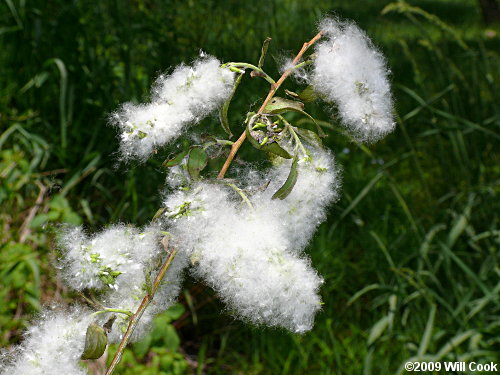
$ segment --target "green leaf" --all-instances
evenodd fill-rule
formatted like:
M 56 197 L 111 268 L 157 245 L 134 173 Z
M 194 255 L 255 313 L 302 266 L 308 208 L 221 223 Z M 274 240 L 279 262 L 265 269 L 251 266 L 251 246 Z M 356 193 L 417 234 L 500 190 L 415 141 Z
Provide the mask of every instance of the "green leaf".
M 271 153 L 279 156 L 286 159 L 291 159 L 293 155 L 291 155 L 276 142 L 272 142 L 274 143 L 267 143 L 259 148 L 263 151 Z
M 262 68 L 266 56 L 270 41 L 273 39 L 269 37 L 268 37 L 264 40 L 261 51 L 261 55 L 259 59 L 258 66 L 260 68 Z
M 370 332 L 368 340 L 368 345 L 370 345 L 374 343 L 384 332 L 387 329 L 389 321 L 388 315 L 383 317 L 379 321 L 375 323 Z
M 152 219 L 152 221 L 154 221 L 160 217 L 166 210 L 166 208 L 164 207 L 162 207 L 158 209 Z
M 302 91 L 298 94 L 298 97 L 301 101 L 305 103 L 314 101 L 319 98 L 318 97 L 317 93 L 316 93 L 311 85 L 309 85 Z
M 100 358 L 103 354 L 106 348 L 107 344 L 107 336 L 105 330 L 101 327 L 94 323 L 93 323 L 88 326 L 86 333 L 85 343 L 85 347 L 81 358 L 85 360 L 92 359 L 96 359 Z
M 165 160 L 162 164 L 162 166 L 167 167 L 172 167 L 177 165 L 181 163 L 184 158 L 187 154 L 189 150 L 189 149 L 186 148 L 172 158 L 170 159 Z
M 266 106 L 263 113 L 272 114 L 279 114 L 289 112 L 291 111 L 296 112 L 302 112 L 304 109 L 304 104 L 301 102 L 280 97 L 274 97 Z
M 82 222 L 82 218 L 76 213 L 71 211 L 65 213 L 62 219 L 63 222 L 73 225 L 77 226 L 81 224 Z
M 192 148 L 189 153 L 187 165 L 188 172 L 194 180 L 198 180 L 200 172 L 206 167 L 208 161 L 208 157 L 206 153 L 202 148 L 197 146 Z
M 175 329 L 170 322 L 170 318 L 166 314 L 162 313 L 156 317 L 154 323 L 154 327 L 151 334 L 153 343 L 160 344 L 162 348 L 172 351 L 176 351 L 180 344 L 180 340 L 177 333 Z
M 32 221 L 31 221 L 29 226 L 32 228 L 40 227 L 47 222 L 48 222 L 49 219 L 48 214 L 43 214 L 43 213 L 35 216 Z
M 169 319 L 173 321 L 174 320 L 179 319 L 185 311 L 184 305 L 178 303 L 173 305 L 165 311 L 165 315 L 169 317 Z
M 215 143 L 217 143 L 217 138 L 213 135 L 206 133 L 202 133 L 200 136 L 200 138 L 201 142 L 205 145 L 209 145 Z
M 224 103 L 219 112 L 219 116 L 221 124 L 225 132 L 228 134 L 229 138 L 231 138 L 233 134 L 232 133 L 230 129 L 228 117 L 228 112 L 229 106 L 236 91 L 236 90 L 240 83 L 244 74 L 243 72 L 243 74 L 239 74 L 235 81 L 232 91 L 230 95 Z
M 180 339 L 175 329 L 172 325 L 169 324 L 164 327 L 163 334 L 163 347 L 164 347 L 174 352 L 178 350 L 180 345 Z
M 285 199 L 291 192 L 297 181 L 298 175 L 298 159 L 295 157 L 292 163 L 290 172 L 285 182 L 281 187 L 272 197 L 272 199 Z
M 58 219 L 60 217 L 61 213 L 60 211 L 51 210 L 47 213 L 48 221 L 54 221 Z
M 48 204 L 50 208 L 56 210 L 63 211 L 68 208 L 69 205 L 67 200 L 61 195 L 59 194 L 55 194 L 51 199 Z
M 422 337 L 418 351 L 418 356 L 420 357 L 426 354 L 429 344 L 431 340 L 432 332 L 434 327 L 434 323 L 436 312 L 436 308 L 437 310 L 436 304 L 432 304 L 430 310 L 429 315 L 424 333 Z
M 321 138 L 314 132 L 310 130 L 302 128 L 296 128 L 295 126 L 293 130 L 297 133 L 297 135 L 300 137 L 306 142 L 312 146 L 320 148 L 324 147 Z
M 153 340 L 152 334 L 148 334 L 139 341 L 133 344 L 133 348 L 136 355 L 141 358 L 145 356 L 149 351 L 151 346 L 152 346 Z

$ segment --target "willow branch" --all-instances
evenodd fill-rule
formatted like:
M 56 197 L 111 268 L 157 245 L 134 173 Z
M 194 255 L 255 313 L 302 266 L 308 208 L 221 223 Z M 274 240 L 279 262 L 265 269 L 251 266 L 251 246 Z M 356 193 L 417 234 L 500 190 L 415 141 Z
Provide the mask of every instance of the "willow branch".
M 146 309 L 152 300 L 177 252 L 175 249 L 172 249 L 160 269 L 154 281 L 150 291 L 146 294 L 137 310 L 130 318 L 127 330 L 121 341 L 117 351 L 114 356 L 109 368 L 104 375 L 111 375 L 120 361 L 124 351 L 137 325 Z M 166 250 L 168 246 L 164 245 Z
M 322 37 L 323 33 L 321 31 L 316 35 L 308 42 L 304 43 L 301 49 L 295 57 L 292 62 L 292 66 L 283 73 L 279 80 L 272 84 L 269 92 L 258 111 L 257 114 L 262 114 L 264 110 L 268 103 L 272 98 L 281 85 L 288 77 L 293 71 L 295 67 L 309 47 Z M 236 142 L 232 146 L 230 152 L 224 164 L 217 177 L 219 179 L 223 179 L 229 167 L 237 152 L 245 140 L 246 136 L 245 130 L 240 136 Z

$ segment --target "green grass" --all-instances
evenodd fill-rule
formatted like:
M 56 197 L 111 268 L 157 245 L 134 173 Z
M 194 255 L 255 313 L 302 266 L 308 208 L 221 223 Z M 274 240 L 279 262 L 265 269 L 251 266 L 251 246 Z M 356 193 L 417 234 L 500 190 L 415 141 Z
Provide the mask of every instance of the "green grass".
M 193 1 L 74 2 L 12 1 L 0 3 L 0 150 L 0 204 L 2 232 L 0 244 L 0 274 L 2 303 L 0 307 L 0 346 L 17 343 L 29 317 L 44 304 L 69 296 L 54 275 L 50 229 L 54 223 L 82 221 L 93 230 L 109 222 L 147 223 L 160 203 L 157 195 L 165 174 L 159 165 L 169 149 L 142 167 L 117 165 L 115 131 L 106 126 L 106 116 L 123 101 L 144 99 L 156 74 L 195 56 L 200 48 L 225 60 L 257 61 L 264 37 L 273 36 L 266 68 L 271 73 L 282 57 L 292 55 L 312 33 L 320 15 L 331 11 L 360 23 L 386 55 L 391 68 L 398 123 L 397 130 L 383 142 L 367 147 L 352 142 L 335 128 L 327 140 L 343 170 L 343 198 L 333 206 L 308 249 L 312 262 L 325 279 L 321 294 L 325 303 L 313 330 L 302 337 L 274 329 L 252 327 L 225 314 L 214 293 L 193 280 L 188 280 L 181 301 L 187 311 L 173 323 L 180 338 L 180 352 L 197 374 L 399 374 L 405 360 L 498 361 L 499 333 L 499 183 L 498 151 L 500 134 L 498 26 L 484 27 L 475 0 L 411 1 L 426 13 L 400 5 L 391 12 L 381 13 L 390 1 L 355 2 L 351 1 L 297 1 L 287 0 L 243 2 Z M 161 374 L 161 359 L 178 361 L 177 346 L 167 354 L 158 349 L 163 341 L 156 336 L 150 344 L 130 349 L 127 374 L 141 373 Z M 267 84 L 244 79 L 241 89 L 250 99 L 237 98 L 229 112 L 234 132 L 247 110 L 262 99 Z M 319 115 L 322 104 L 313 104 L 307 111 Z M 253 156 L 249 147 L 242 147 L 242 158 Z M 214 118 L 200 125 L 216 129 Z M 29 235 L 21 238 L 22 228 L 30 227 Z M 40 185 L 46 189 L 39 204 Z

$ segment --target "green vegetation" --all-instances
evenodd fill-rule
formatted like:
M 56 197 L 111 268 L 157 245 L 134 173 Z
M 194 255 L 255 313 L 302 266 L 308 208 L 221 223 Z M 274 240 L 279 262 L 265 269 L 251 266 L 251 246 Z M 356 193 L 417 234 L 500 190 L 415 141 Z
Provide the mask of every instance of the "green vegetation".
M 497 361 L 500 341 L 499 199 L 500 99 L 497 90 L 500 70 L 498 26 L 483 26 L 476 0 L 416 1 L 407 3 L 338 1 L 258 0 L 250 2 L 205 0 L 193 1 L 156 1 L 150 0 L 85 2 L 4 0 L 0 5 L 0 285 L 0 347 L 18 343 L 29 320 L 44 304 L 77 298 L 58 283 L 54 266 L 53 228 L 59 223 L 85 224 L 91 231 L 108 222 L 147 223 L 158 209 L 157 193 L 166 172 L 161 163 L 174 149 L 166 150 L 143 166 L 117 164 L 115 131 L 106 126 L 106 117 L 124 101 L 144 99 L 151 83 L 160 72 L 195 57 L 200 48 L 226 61 L 258 61 L 263 39 L 272 36 L 265 72 L 276 72 L 275 67 L 314 34 L 316 20 L 329 11 L 356 21 L 384 51 L 391 67 L 398 122 L 397 130 L 384 141 L 369 147 L 352 143 L 337 126 L 331 128 L 326 142 L 336 153 L 338 162 L 345 167 L 342 199 L 330 209 L 328 222 L 322 224 L 308 251 L 325 282 L 321 292 L 325 303 L 312 332 L 300 337 L 280 330 L 252 327 L 219 312 L 222 307 L 209 289 L 189 279 L 178 307 L 157 318 L 154 333 L 126 351 L 121 367 L 124 374 L 268 374 L 399 374 L 406 360 Z M 229 110 L 230 129 L 239 135 L 249 104 L 236 100 Z M 240 86 L 252 96 L 253 109 L 260 104 L 267 83 L 245 77 Z M 215 117 L 204 121 L 198 129 L 219 127 Z M 252 157 L 254 151 L 247 145 L 242 148 L 240 158 Z M 308 105 L 307 111 L 315 115 L 320 103 Z M 296 84 L 290 80 L 284 87 L 294 90 Z

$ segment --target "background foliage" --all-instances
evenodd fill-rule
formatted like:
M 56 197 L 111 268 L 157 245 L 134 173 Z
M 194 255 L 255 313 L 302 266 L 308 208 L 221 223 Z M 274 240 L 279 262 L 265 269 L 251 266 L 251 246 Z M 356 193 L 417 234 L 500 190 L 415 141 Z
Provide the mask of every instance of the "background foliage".
M 127 350 L 122 367 L 122 374 L 357 374 L 402 373 L 401 364 L 410 359 L 497 361 L 500 342 L 499 291 L 499 171 L 499 98 L 497 88 L 500 69 L 498 25 L 484 26 L 475 0 L 388 2 L 268 0 L 240 1 L 193 0 L 179 1 L 140 0 L 118 1 L 5 0 L 0 5 L 0 110 L 0 347 L 18 343 L 29 320 L 42 306 L 77 299 L 60 284 L 55 273 L 52 229 L 59 223 L 85 224 L 91 230 L 116 222 L 147 223 L 161 202 L 158 193 L 165 175 L 160 163 L 171 150 L 166 150 L 144 166 L 117 164 L 115 131 L 107 126 L 107 117 L 122 101 L 144 101 L 153 78 L 183 61 L 190 62 L 201 49 L 226 61 L 258 61 L 262 41 L 269 35 L 273 38 L 265 69 L 276 77 L 276 67 L 314 34 L 316 21 L 329 12 L 356 21 L 385 53 L 391 66 L 398 122 L 397 131 L 379 144 L 367 147 L 351 142 L 327 115 L 321 118 L 334 125 L 326 142 L 334 150 L 344 171 L 343 195 L 320 228 L 308 251 L 315 265 L 326 280 L 321 292 L 325 303 L 313 331 L 301 337 L 276 329 L 254 328 L 226 316 L 212 291 L 189 279 L 178 305 L 158 318 L 155 331 L 144 341 Z M 239 129 L 246 112 L 260 103 L 267 90 L 265 82 L 245 78 L 240 93 L 230 111 L 232 129 Z M 202 122 L 198 129 L 218 129 L 215 117 Z M 321 103 L 311 105 L 307 110 L 321 117 Z M 253 157 L 249 146 L 242 147 L 241 158 Z M 286 86 L 291 90 L 297 85 L 291 81 Z

